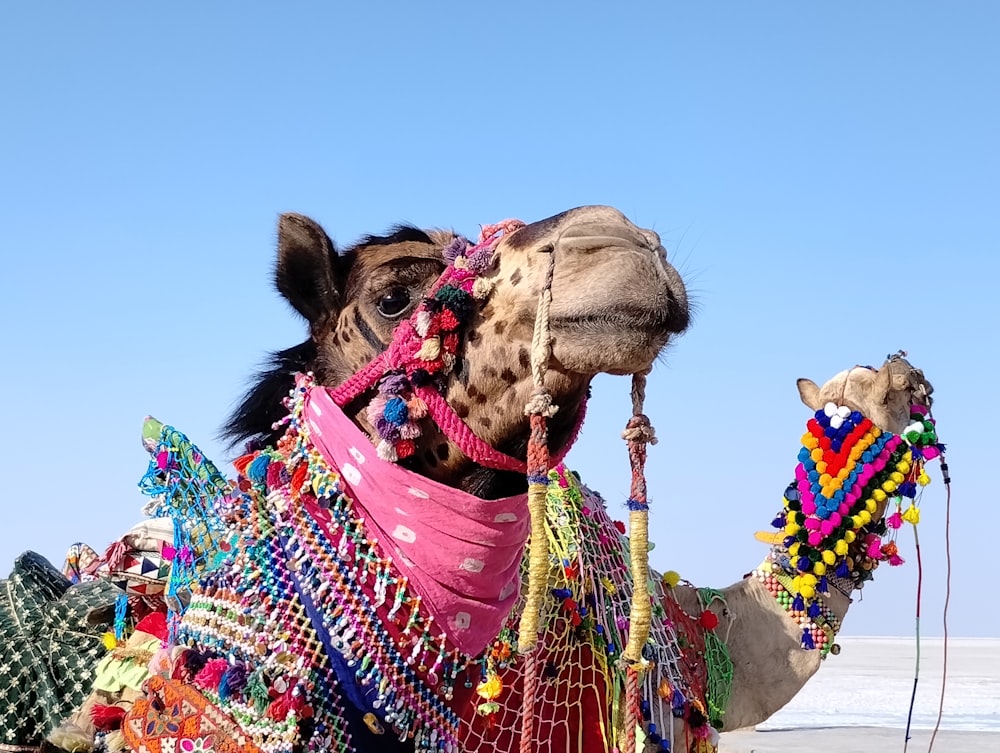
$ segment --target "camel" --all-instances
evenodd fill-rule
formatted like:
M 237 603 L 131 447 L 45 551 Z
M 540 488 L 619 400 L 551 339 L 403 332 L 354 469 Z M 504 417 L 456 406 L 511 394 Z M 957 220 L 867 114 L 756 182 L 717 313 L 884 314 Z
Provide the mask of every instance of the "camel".
M 839 651 L 833 639 L 852 603 L 855 592 L 863 587 L 881 560 L 891 559 L 890 548 L 872 557 L 860 549 L 861 537 L 851 548 L 850 572 L 832 584 L 819 601 L 827 617 L 828 635 L 818 634 L 814 638 L 825 645 L 810 650 L 803 647 L 803 627 L 775 597 L 786 589 L 764 586 L 772 567 L 786 575 L 789 556 L 783 535 L 779 533 L 766 560 L 748 575 L 718 592 L 710 607 L 717 618 L 716 635 L 725 636 L 732 669 L 731 689 L 722 717 L 721 732 L 761 724 L 791 700 L 818 669 L 829 652 Z M 878 370 L 858 366 L 839 373 L 820 387 L 809 379 L 799 379 L 797 387 L 803 404 L 821 414 L 827 405 L 845 406 L 866 416 L 883 431 L 899 436 L 912 427 L 911 406 L 930 406 L 932 387 L 921 372 L 902 357 L 893 357 Z M 698 614 L 704 608 L 697 589 L 689 585 L 679 585 L 662 596 L 675 598 L 689 613 Z M 891 496 L 887 494 L 861 530 L 865 531 L 885 531 L 884 521 Z M 680 728 L 673 733 L 683 739 L 692 739 L 691 730 Z M 926 453 L 928 459 L 937 455 L 936 446 Z M 926 437 L 932 446 L 936 443 L 936 437 Z
M 147 750 L 168 743 L 146 737 L 173 729 L 161 710 L 194 706 L 199 719 L 217 721 L 219 703 L 239 724 L 211 737 L 217 750 L 316 748 L 346 750 L 458 750 L 458 717 L 444 704 L 494 635 L 517 597 L 519 559 L 527 537 L 525 455 L 531 439 L 526 405 L 549 419 L 546 445 L 557 458 L 571 443 L 581 422 L 591 379 L 598 373 L 624 374 L 647 371 L 671 338 L 688 326 L 686 289 L 654 232 L 640 229 L 611 207 L 581 207 L 531 225 L 511 222 L 483 230 L 483 242 L 474 246 L 453 233 L 398 227 L 386 236 L 370 236 L 340 255 L 319 225 L 297 214 L 281 217 L 275 285 L 309 324 L 309 340 L 277 354 L 227 425 L 230 439 L 247 442 L 252 452 L 237 462 L 254 526 L 281 527 L 286 506 L 279 502 L 269 523 L 258 515 L 275 500 L 276 484 L 288 483 L 291 500 L 324 524 L 356 533 L 363 521 L 340 507 L 345 496 L 335 482 L 309 464 L 312 487 L 302 486 L 303 458 L 315 456 L 317 446 L 294 444 L 312 428 L 316 443 L 325 441 L 316 423 L 336 413 L 350 425 L 353 455 L 334 464 L 354 488 L 377 460 L 397 462 L 409 475 L 409 494 L 424 500 L 421 515 L 440 497 L 450 498 L 451 510 L 438 512 L 437 529 L 468 518 L 473 526 L 455 538 L 477 555 L 460 560 L 459 597 L 447 577 L 436 591 L 407 590 L 410 578 L 422 589 L 434 589 L 429 571 L 409 561 L 438 553 L 380 546 L 374 533 L 341 542 L 335 558 L 344 567 L 363 558 L 371 564 L 353 582 L 375 575 L 377 587 L 369 606 L 380 622 L 345 625 L 343 609 L 321 614 L 336 568 L 325 579 L 302 581 L 302 559 L 318 560 L 299 552 L 312 530 L 287 539 L 245 529 L 235 563 L 262 556 L 262 546 L 297 549 L 243 575 L 224 567 L 203 579 L 182 619 L 173 671 L 149 678 L 148 700 L 136 700 L 122 726 L 127 744 Z M 278 631 L 277 644 L 223 647 L 226 641 L 271 633 L 229 625 L 233 612 L 219 603 L 234 594 L 253 612 L 264 592 L 281 603 L 259 619 L 281 614 L 300 628 L 307 617 L 318 630 L 306 644 L 284 649 L 291 623 Z M 505 577 L 471 599 L 463 589 L 477 590 L 475 574 L 500 567 Z M 367 645 L 368 655 L 351 657 L 364 631 L 388 631 L 387 643 Z M 380 534 L 413 544 L 414 531 L 401 524 Z M 539 299 L 546 299 L 544 332 L 535 327 Z M 354 596 L 350 581 L 332 589 L 335 598 Z M 435 606 L 437 598 L 461 603 L 453 614 Z M 356 659 L 367 674 L 357 689 L 353 683 Z M 364 697 L 373 675 L 380 695 L 374 700 Z M 275 454 L 288 451 L 286 471 L 279 470 Z M 395 664 L 384 664 L 381 647 L 387 646 Z M 390 372 L 356 385 L 387 365 Z M 359 448 L 370 442 L 377 446 L 377 456 Z M 389 341 L 402 330 L 411 342 Z M 334 650 L 316 653 L 317 642 Z

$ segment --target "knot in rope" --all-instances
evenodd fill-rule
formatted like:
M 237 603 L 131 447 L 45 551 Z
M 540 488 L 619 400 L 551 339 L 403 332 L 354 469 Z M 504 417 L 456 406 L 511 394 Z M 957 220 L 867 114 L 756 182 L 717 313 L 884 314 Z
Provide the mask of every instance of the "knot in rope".
M 524 410 L 524 414 L 529 416 L 534 415 L 544 416 L 550 418 L 554 416 L 558 411 L 559 407 L 553 404 L 551 395 L 547 391 L 541 390 L 537 390 L 532 396 L 526 404 Z
M 644 414 L 640 413 L 633 416 L 628 422 L 626 428 L 622 433 L 621 438 L 631 443 L 637 443 L 655 445 L 659 441 L 655 435 L 655 429 L 651 424 L 648 417 Z

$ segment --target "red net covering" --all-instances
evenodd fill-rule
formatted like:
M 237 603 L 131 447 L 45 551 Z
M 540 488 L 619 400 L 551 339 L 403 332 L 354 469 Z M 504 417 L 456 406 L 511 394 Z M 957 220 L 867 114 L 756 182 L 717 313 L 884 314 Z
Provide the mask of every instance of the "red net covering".
M 561 466 L 551 472 L 547 504 L 550 565 L 547 597 L 544 605 L 536 666 L 539 671 L 530 749 L 558 753 L 599 753 L 620 746 L 625 698 L 625 670 L 619 658 L 627 640 L 632 588 L 624 526 L 608 517 L 603 499 Z M 527 661 L 513 655 L 519 611 L 516 607 L 506 628 L 479 669 L 464 686 L 459 682 L 453 706 L 462 718 L 463 747 L 469 751 L 520 751 L 523 674 Z M 641 676 L 640 694 L 644 720 L 668 738 L 672 725 L 671 706 L 685 707 L 704 693 L 704 679 L 693 677 L 689 666 L 695 655 L 678 641 L 674 623 L 687 617 L 678 609 L 669 615 L 663 610 L 664 588 L 658 579 L 650 584 L 654 614 L 650 640 L 644 653 L 649 663 Z M 638 737 L 640 750 L 644 735 Z

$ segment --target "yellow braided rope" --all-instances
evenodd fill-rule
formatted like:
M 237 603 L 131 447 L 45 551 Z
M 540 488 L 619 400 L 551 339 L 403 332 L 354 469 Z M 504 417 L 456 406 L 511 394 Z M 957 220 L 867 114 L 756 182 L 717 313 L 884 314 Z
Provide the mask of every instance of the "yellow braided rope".
M 629 515 L 630 565 L 633 582 L 633 590 L 630 611 L 630 624 L 628 641 L 623 655 L 628 662 L 638 665 L 642 663 L 642 650 L 649 638 L 652 613 L 648 585 L 648 511 L 631 511 Z
M 545 526 L 547 486 L 531 484 L 528 491 L 528 503 L 531 525 L 531 536 L 529 548 L 528 581 L 525 599 L 518 630 L 518 653 L 525 654 L 537 646 L 541 608 L 547 583 L 549 564 L 547 535 Z
M 547 480 L 537 479 L 529 483 L 528 501 L 531 529 L 527 591 L 523 611 L 519 621 L 518 652 L 523 653 L 533 650 L 537 644 L 541 606 L 547 586 L 549 546 L 545 527 Z M 557 409 L 544 389 L 544 379 L 551 353 L 551 335 L 549 331 L 549 314 L 552 295 L 551 286 L 555 254 L 549 253 L 547 274 L 539 299 L 532 339 L 531 370 L 536 392 L 525 408 L 525 413 L 546 418 L 554 414 Z M 533 468 L 529 457 L 528 472 L 544 475 L 549 468 Z M 533 424 L 532 431 L 537 429 Z

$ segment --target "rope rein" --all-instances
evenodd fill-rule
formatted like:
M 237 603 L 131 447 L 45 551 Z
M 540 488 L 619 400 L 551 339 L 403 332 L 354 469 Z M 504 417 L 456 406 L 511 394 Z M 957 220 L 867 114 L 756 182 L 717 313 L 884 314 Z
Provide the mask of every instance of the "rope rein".
M 948 645 L 949 641 L 948 616 L 951 594 L 952 568 L 950 531 L 951 505 L 951 481 L 945 456 L 942 451 L 940 462 L 940 468 L 946 490 L 945 523 L 945 543 L 946 563 L 945 596 L 942 614 L 943 640 L 942 676 L 938 712 L 928 747 L 928 753 L 931 753 L 943 717 L 948 668 Z
M 522 698 L 520 753 L 533 751 L 533 732 L 537 687 L 540 674 L 538 640 L 541 610 L 548 582 L 549 551 L 545 525 L 548 471 L 551 466 L 548 445 L 548 421 L 558 410 L 546 388 L 544 381 L 551 355 L 550 311 L 554 270 L 554 254 L 550 250 L 543 286 L 539 297 L 532 338 L 530 362 L 534 391 L 524 409 L 531 422 L 527 458 L 528 504 L 531 526 L 528 560 L 528 584 L 518 630 L 518 652 L 524 659 L 524 687 Z M 649 638 L 652 613 L 650 598 L 648 553 L 649 549 L 647 487 L 644 473 L 647 445 L 656 443 L 655 431 L 643 411 L 648 370 L 633 375 L 631 394 L 633 413 L 621 437 L 627 442 L 632 476 L 628 502 L 629 514 L 630 568 L 633 584 L 628 641 L 622 657 L 626 665 L 626 693 L 624 713 L 624 753 L 634 753 L 636 746 L 636 729 L 642 722 L 640 703 L 640 675 L 647 665 L 643 657 L 643 649 Z
M 551 353 L 551 334 L 549 328 L 549 313 L 551 301 L 551 287 L 554 270 L 554 254 L 550 252 L 543 288 L 540 294 L 533 331 L 530 361 L 534 392 L 524 409 L 531 423 L 527 456 L 528 503 L 531 528 L 529 547 L 527 591 L 518 631 L 518 652 L 524 659 L 524 687 L 522 699 L 520 753 L 530 753 L 533 749 L 533 730 L 535 711 L 536 689 L 540 672 L 538 657 L 538 636 L 540 625 L 540 612 L 548 582 L 549 550 L 545 526 L 546 498 L 548 483 L 549 456 L 547 422 L 558 411 L 544 385 L 544 379 Z

